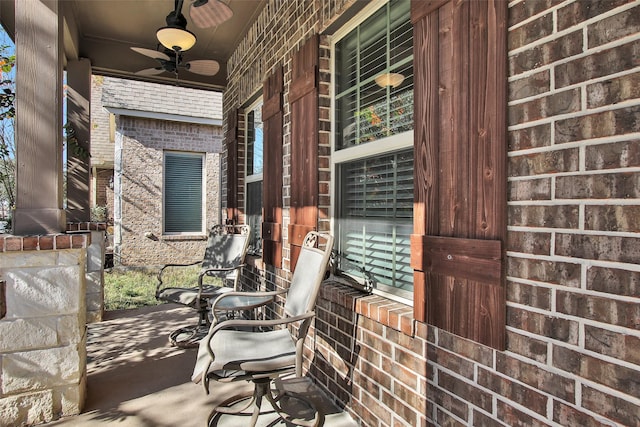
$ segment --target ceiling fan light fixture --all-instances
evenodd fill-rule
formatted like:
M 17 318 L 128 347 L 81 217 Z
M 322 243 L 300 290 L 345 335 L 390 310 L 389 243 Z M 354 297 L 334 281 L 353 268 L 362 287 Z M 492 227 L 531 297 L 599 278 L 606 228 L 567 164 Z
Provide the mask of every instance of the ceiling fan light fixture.
M 404 76 L 399 73 L 383 73 L 385 74 L 378 75 L 375 79 L 376 84 L 381 87 L 385 87 L 390 86 L 395 88 L 401 85 L 404 80 Z
M 173 26 L 166 26 L 157 30 L 156 36 L 160 43 L 167 48 L 179 52 L 188 50 L 194 46 L 196 42 L 196 36 L 192 33 L 184 28 Z

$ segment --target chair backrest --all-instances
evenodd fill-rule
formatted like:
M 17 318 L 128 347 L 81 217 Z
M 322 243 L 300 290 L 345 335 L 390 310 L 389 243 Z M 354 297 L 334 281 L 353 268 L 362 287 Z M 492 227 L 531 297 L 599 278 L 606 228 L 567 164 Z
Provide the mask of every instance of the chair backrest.
M 202 265 L 202 269 L 213 268 L 233 268 L 243 264 L 248 248 L 250 233 L 250 227 L 247 225 L 216 225 L 211 228 L 206 249 L 204 255 Z
M 333 236 L 326 234 L 313 231 L 308 233 L 305 237 L 287 295 L 284 309 L 287 314 L 291 316 L 299 315 L 313 310 L 315 305 L 320 286 L 327 270 L 333 244 Z

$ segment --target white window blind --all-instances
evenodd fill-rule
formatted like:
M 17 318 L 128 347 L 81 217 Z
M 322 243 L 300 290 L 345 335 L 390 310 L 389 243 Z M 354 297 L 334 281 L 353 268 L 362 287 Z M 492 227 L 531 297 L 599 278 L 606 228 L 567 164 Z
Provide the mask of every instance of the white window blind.
M 392 290 L 411 296 L 413 271 L 410 267 L 410 237 L 413 227 L 413 152 L 409 150 L 394 154 L 346 163 L 340 166 L 343 201 L 340 223 L 340 250 L 342 270 L 355 276 L 361 276 L 363 270 L 368 273 L 378 289 Z
M 164 161 L 164 232 L 169 234 L 190 233 L 203 233 L 203 168 L 204 155 L 199 153 L 189 153 L 165 152 Z

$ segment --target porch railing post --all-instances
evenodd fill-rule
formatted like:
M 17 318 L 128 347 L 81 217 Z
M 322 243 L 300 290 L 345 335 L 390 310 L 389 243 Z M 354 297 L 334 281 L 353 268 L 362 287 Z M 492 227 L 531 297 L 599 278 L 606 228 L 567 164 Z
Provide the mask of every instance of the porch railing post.
M 13 233 L 19 235 L 60 233 L 66 231 L 66 216 L 63 207 L 62 123 L 63 27 L 59 1 L 21 0 L 15 2 L 15 38 L 17 63 L 16 68 L 16 125 L 15 130 L 16 152 L 16 204 L 13 216 Z

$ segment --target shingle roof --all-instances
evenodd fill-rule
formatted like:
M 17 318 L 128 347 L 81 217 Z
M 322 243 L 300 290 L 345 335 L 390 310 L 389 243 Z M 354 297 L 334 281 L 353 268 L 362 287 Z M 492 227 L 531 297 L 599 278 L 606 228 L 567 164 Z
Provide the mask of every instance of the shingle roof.
M 187 117 L 222 120 L 222 93 L 181 87 L 109 77 L 105 77 L 102 95 L 102 104 L 107 108 L 112 108 L 142 112 L 157 113 Z

